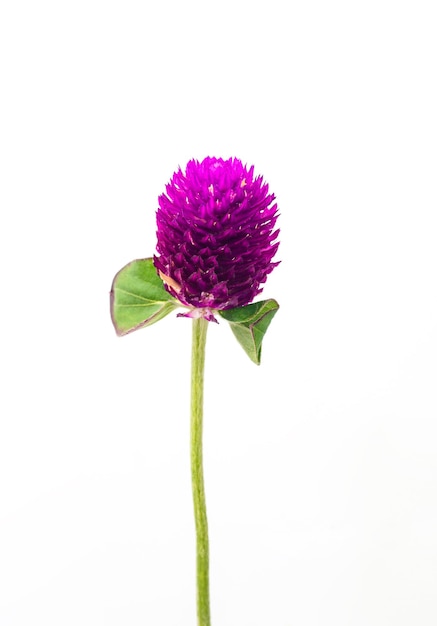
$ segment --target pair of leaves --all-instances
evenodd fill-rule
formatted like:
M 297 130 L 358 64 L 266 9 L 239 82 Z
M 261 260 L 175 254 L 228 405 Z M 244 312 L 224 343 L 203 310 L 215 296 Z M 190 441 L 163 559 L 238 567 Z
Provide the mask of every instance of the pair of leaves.
M 111 289 L 111 315 L 114 326 L 118 335 L 124 335 L 140 328 L 149 326 L 163 318 L 171 312 L 182 305 L 167 292 L 161 279 L 157 273 L 151 258 L 133 261 L 120 270 L 115 277 Z M 235 336 L 251 360 L 260 365 L 262 341 L 269 325 L 279 306 L 275 300 L 268 300 L 217 312 L 222 318 L 228 321 Z

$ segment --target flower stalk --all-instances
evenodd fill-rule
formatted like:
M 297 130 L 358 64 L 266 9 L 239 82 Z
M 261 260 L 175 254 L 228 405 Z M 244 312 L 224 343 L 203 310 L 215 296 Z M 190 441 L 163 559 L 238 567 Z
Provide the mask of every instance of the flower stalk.
M 197 589 L 197 608 L 198 626 L 210 626 L 209 575 L 209 544 L 203 470 L 203 398 L 205 350 L 208 322 L 204 317 L 193 319 L 192 338 L 191 402 L 191 466 L 193 499 L 196 534 L 196 567 Z
M 251 360 L 259 366 L 263 336 L 280 305 L 274 300 L 251 302 L 262 290 L 268 275 L 279 264 L 273 260 L 279 245 L 277 228 L 278 208 L 275 197 L 261 176 L 254 174 L 254 166 L 248 167 L 235 157 L 227 159 L 207 157 L 200 161 L 193 159 L 189 161 L 184 171 L 179 167 L 159 197 L 156 215 L 157 243 L 155 257 L 134 260 L 119 271 L 113 280 L 110 296 L 112 322 L 119 336 L 154 324 L 177 308 L 183 307 L 185 311 L 177 316 L 192 318 L 191 425 L 191 467 L 196 539 L 197 626 L 210 626 L 209 571 L 209 544 L 203 470 L 203 408 L 205 349 L 208 324 L 222 319 L 228 322 L 237 340 Z

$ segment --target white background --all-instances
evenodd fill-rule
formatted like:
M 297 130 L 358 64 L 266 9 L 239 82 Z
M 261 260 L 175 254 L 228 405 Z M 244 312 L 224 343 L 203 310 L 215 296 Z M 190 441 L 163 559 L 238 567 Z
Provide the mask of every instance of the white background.
M 250 363 L 224 323 L 210 327 L 207 350 L 205 422 L 205 471 L 210 524 L 212 618 L 215 626 L 434 626 L 437 622 L 437 300 L 436 277 L 437 57 L 435 3 L 431 1 L 171 2 L 25 2 L 6 0 L 1 8 L 1 318 L 0 527 L 0 625 L 5 626 L 194 626 L 194 544 L 189 465 L 189 397 L 190 321 L 170 316 L 157 326 L 117 339 L 110 322 L 108 294 L 114 273 L 130 260 L 154 254 L 156 200 L 175 169 L 192 158 L 237 156 L 260 172 L 276 195 L 281 211 L 281 264 L 269 278 L 263 296 L 276 298 L 282 305 L 266 336 L 261 368 Z

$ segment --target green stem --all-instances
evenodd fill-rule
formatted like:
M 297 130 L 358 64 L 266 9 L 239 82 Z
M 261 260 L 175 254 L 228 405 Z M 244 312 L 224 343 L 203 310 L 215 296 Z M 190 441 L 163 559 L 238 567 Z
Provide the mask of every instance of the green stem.
M 196 536 L 197 574 L 197 606 L 198 626 L 210 626 L 209 585 L 209 543 L 203 473 L 202 437 L 203 425 L 203 397 L 205 348 L 208 323 L 204 318 L 193 319 L 192 352 L 191 407 L 191 461 L 192 483 Z

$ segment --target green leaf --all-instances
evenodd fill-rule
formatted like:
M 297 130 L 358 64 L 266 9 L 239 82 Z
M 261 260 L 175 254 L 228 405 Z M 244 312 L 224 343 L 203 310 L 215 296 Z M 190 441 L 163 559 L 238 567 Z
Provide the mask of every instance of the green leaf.
M 261 357 L 262 340 L 271 321 L 279 308 L 278 303 L 272 299 L 226 310 L 219 311 L 220 316 L 228 321 L 233 332 L 240 344 L 253 362 L 259 365 Z
M 118 335 L 124 335 L 135 330 L 148 326 L 160 320 L 180 305 L 165 289 L 163 283 L 154 266 L 152 257 L 133 261 L 121 269 L 114 278 L 110 295 L 112 321 Z

